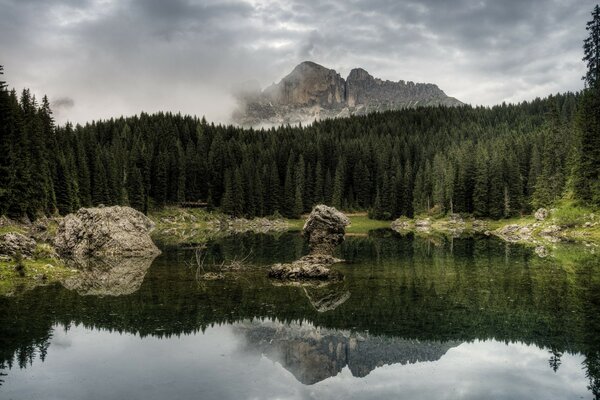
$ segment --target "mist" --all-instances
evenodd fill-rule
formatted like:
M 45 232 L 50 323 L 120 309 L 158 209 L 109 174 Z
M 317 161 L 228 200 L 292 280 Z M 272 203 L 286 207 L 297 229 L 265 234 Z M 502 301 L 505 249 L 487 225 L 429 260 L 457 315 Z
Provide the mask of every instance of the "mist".
M 15 89 L 29 88 L 39 97 L 46 93 L 50 99 L 71 99 L 67 105 L 58 103 L 55 114 L 57 121 L 78 123 L 146 112 L 167 111 L 204 116 L 211 121 L 228 123 L 236 104 L 235 94 L 243 83 L 254 79 L 261 88 L 278 81 L 302 61 L 309 60 L 337 70 L 344 77 L 352 67 L 360 67 L 383 79 L 435 83 L 448 94 L 474 106 L 520 101 L 560 91 L 575 91 L 582 88 L 581 76 L 584 72 L 581 45 L 593 1 L 479 1 L 358 1 L 351 3 L 344 1 L 219 1 L 101 0 L 0 0 L 0 62 L 5 68 L 5 79 Z

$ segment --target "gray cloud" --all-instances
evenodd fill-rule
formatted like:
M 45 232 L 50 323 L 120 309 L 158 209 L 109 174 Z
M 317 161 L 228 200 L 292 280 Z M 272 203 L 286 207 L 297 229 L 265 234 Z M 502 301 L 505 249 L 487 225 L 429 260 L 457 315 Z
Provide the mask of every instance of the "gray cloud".
M 436 83 L 449 94 L 469 103 L 490 105 L 505 101 L 519 101 L 560 91 L 581 89 L 583 70 L 581 43 L 586 34 L 585 23 L 596 0 L 477 0 L 350 0 L 233 0 L 229 1 L 207 0 L 0 0 L 0 61 L 5 67 L 5 76 L 11 86 L 30 88 L 39 95 L 46 93 L 52 98 L 78 98 L 77 103 L 57 115 L 57 120 L 78 122 L 147 111 L 168 110 L 207 116 L 211 120 L 226 121 L 235 103 L 231 94 L 240 83 L 254 79 L 264 86 L 278 80 L 301 61 L 309 59 L 347 74 L 352 67 L 361 66 L 377 77 Z
M 57 108 L 72 108 L 75 104 L 73 99 L 69 97 L 58 97 L 60 98 L 53 99 L 51 103 L 51 106 L 56 109 Z

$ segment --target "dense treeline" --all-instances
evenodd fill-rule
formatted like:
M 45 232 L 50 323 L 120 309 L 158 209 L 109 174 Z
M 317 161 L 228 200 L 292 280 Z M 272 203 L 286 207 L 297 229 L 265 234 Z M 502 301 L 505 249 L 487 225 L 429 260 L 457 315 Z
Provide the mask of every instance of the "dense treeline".
M 441 212 L 463 212 L 496 219 L 528 211 L 532 205 L 550 204 L 563 190 L 568 172 L 572 136 L 569 128 L 575 114 L 578 95 L 568 94 L 516 105 L 504 105 L 491 108 L 423 108 L 326 121 L 307 127 L 284 127 L 268 130 L 245 130 L 230 126 L 216 126 L 191 117 L 164 113 L 96 122 L 83 126 L 54 127 L 46 97 L 39 106 L 26 89 L 18 99 L 15 91 L 3 93 L 8 114 L 2 141 L 3 152 L 2 212 L 14 217 L 59 211 L 62 215 L 83 206 L 102 204 L 129 204 L 141 210 L 187 201 L 204 201 L 235 216 L 269 215 L 278 212 L 286 216 L 297 216 L 321 201 L 345 209 L 370 209 L 375 218 L 392 218 L 436 209 Z
M 185 201 L 202 202 L 232 215 L 249 217 L 279 213 L 289 217 L 298 216 L 315 204 L 324 202 L 343 209 L 369 210 L 373 218 L 388 219 L 425 212 L 444 213 L 470 213 L 479 217 L 502 218 L 529 212 L 534 207 L 550 205 L 568 191 L 587 203 L 600 205 L 600 19 L 600 9 L 597 5 L 587 26 L 590 36 L 584 43 L 585 60 L 588 65 L 585 90 L 578 94 L 568 93 L 516 104 L 491 107 L 421 108 L 324 121 L 305 127 L 284 126 L 268 130 L 250 130 L 207 123 L 194 117 L 162 113 L 94 122 L 84 125 L 55 127 L 47 98 L 38 103 L 27 89 L 19 95 L 0 81 L 0 214 L 33 218 L 41 214 L 67 213 L 81 206 L 104 204 L 127 204 L 143 211 Z

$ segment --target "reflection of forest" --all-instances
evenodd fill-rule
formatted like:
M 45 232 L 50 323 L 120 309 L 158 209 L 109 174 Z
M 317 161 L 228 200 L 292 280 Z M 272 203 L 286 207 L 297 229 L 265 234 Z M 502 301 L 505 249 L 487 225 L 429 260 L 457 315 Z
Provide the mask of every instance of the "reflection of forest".
M 239 278 L 198 284 L 193 269 L 188 266 L 193 254 L 183 251 L 165 251 L 147 272 L 139 290 L 119 296 L 99 297 L 93 295 L 83 296 L 59 286 L 38 288 L 11 298 L 0 298 L 0 363 L 26 365 L 36 352 L 44 356 L 54 324 L 80 323 L 90 327 L 157 336 L 196 332 L 213 324 L 234 323 L 258 317 L 276 319 L 283 322 L 308 321 L 315 326 L 335 330 L 369 331 L 374 336 L 436 342 L 466 341 L 491 338 L 507 341 L 517 341 L 553 349 L 552 358 L 563 352 L 579 352 L 586 356 L 586 367 L 593 388 L 597 388 L 600 375 L 600 277 L 598 257 L 581 254 L 573 271 L 550 259 L 540 259 L 530 250 L 488 238 L 440 239 L 434 241 L 409 236 L 404 238 L 385 230 L 363 238 L 351 237 L 341 247 L 341 256 L 349 263 L 335 266 L 344 272 L 345 280 L 334 296 L 324 292 L 323 298 L 333 300 L 325 302 L 300 287 L 270 285 L 262 268 L 252 268 Z M 252 235 L 225 239 L 208 247 L 213 260 L 231 259 L 252 250 L 250 262 L 257 267 L 296 259 L 306 251 L 299 236 L 285 234 L 280 236 Z

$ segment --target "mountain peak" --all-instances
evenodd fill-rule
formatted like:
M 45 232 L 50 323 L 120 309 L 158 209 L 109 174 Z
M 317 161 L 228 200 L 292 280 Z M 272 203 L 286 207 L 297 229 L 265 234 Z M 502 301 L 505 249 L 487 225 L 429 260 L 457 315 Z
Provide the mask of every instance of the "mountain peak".
M 402 81 L 394 82 L 375 78 L 362 68 L 353 68 L 347 78 L 343 79 L 338 72 L 311 61 L 303 61 L 279 82 L 268 87 L 254 97 L 241 99 L 241 107 L 234 115 L 234 120 L 242 125 L 280 124 L 285 123 L 311 122 L 318 119 L 365 114 L 371 112 L 399 109 L 424 105 L 441 105 L 456 106 L 464 104 L 454 98 L 449 97 L 435 84 L 406 82 Z

